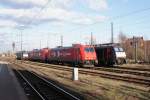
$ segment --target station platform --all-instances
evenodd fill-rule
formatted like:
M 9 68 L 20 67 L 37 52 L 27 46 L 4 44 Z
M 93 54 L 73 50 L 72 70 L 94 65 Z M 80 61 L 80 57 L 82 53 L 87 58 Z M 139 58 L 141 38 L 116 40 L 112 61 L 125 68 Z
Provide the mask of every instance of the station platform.
M 0 100 L 28 100 L 27 97 L 26 97 L 24 92 L 16 78 L 12 70 L 11 71 L 11 67 L 10 69 L 7 64 L 0 62 Z

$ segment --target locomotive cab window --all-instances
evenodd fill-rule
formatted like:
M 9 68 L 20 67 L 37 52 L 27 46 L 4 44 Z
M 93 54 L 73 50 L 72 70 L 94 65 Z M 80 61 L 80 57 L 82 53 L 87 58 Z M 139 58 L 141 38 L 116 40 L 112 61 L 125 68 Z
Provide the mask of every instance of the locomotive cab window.
M 94 52 L 94 48 L 85 48 L 85 51 L 88 52 Z
M 90 53 L 91 52 L 94 52 L 94 48 L 89 48 Z
M 118 48 L 116 47 L 114 48 L 115 52 L 124 52 L 123 48 Z
M 87 48 L 84 49 L 86 50 L 84 51 L 89 52 L 89 49 Z
M 119 52 L 119 48 L 115 48 L 117 47 L 114 48 L 115 52 Z
M 119 48 L 119 51 L 122 52 L 124 51 L 123 48 Z

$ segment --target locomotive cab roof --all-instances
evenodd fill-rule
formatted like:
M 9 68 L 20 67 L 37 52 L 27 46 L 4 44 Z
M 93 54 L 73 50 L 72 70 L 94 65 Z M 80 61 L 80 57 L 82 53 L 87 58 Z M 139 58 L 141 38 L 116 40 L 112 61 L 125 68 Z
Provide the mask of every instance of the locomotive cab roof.
M 91 47 L 91 45 L 87 45 L 77 44 L 72 44 L 72 46 L 65 47 L 61 46 L 59 46 L 56 48 L 51 48 L 54 50 L 66 49 L 71 48 L 78 48 L 82 46 L 87 47 Z

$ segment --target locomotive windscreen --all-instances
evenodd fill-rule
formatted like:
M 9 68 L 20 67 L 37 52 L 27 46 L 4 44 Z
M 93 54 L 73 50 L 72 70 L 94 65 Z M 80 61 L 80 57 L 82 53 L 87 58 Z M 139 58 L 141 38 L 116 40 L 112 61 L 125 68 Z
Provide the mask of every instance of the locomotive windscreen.
M 124 52 L 123 48 L 119 48 L 120 53 L 121 52 Z
M 94 48 L 85 48 L 85 51 L 88 52 L 94 52 Z
M 123 48 L 120 48 L 116 47 L 114 48 L 115 52 L 124 52 Z

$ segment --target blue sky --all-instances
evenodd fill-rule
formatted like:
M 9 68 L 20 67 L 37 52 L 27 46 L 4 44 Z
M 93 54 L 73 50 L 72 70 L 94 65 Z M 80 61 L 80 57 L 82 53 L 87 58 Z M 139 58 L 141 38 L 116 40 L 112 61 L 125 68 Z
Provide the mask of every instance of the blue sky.
M 148 0 L 49 0 L 51 1 L 45 0 L 0 0 L 0 44 L 1 46 L 0 51 L 2 52 L 12 50 L 12 46 L 11 45 L 14 41 L 16 45 L 16 50 L 20 50 L 20 34 L 22 31 L 23 41 L 23 49 L 27 50 L 31 50 L 34 48 L 47 47 L 45 46 L 54 47 L 60 45 L 60 36 L 63 35 L 64 39 L 64 46 L 68 46 L 74 43 L 84 43 L 89 42 L 91 31 L 97 43 L 103 43 L 110 42 L 110 23 L 113 22 L 114 24 L 114 32 L 115 36 L 114 37 L 117 43 L 117 37 L 120 31 L 121 31 L 128 36 L 131 37 L 134 35 L 137 36 L 143 36 L 146 40 L 150 39 L 150 22 L 149 24 L 150 16 L 150 1 Z

